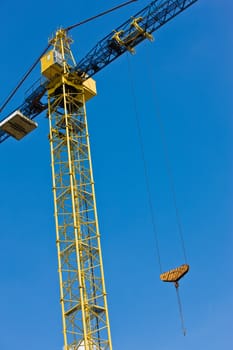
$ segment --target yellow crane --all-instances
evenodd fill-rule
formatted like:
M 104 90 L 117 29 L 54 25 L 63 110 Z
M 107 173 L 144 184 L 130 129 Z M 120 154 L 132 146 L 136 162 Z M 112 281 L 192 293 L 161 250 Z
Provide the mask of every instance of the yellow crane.
M 47 111 L 49 123 L 49 138 L 51 154 L 52 174 L 52 187 L 53 191 L 59 278 L 60 284 L 60 296 L 64 341 L 64 350 L 111 350 L 112 346 L 107 301 L 98 222 L 88 129 L 86 111 L 86 102 L 96 95 L 96 84 L 92 77 L 94 75 L 125 52 L 134 52 L 135 46 L 146 39 L 153 40 L 152 33 L 193 4 L 198 0 L 155 0 L 98 43 L 83 59 L 76 63 L 70 47 L 72 41 L 68 33 L 74 26 L 58 30 L 43 53 L 36 62 L 41 61 L 41 71 L 43 79 L 34 87 L 32 92 L 16 110 L 0 122 L 0 143 L 12 136 L 18 141 L 36 128 L 38 124 L 33 120 L 44 111 Z M 188 266 L 184 265 L 160 276 L 162 280 L 176 283 L 188 270 Z M 9 101 L 17 89 L 16 88 L 3 105 L 1 111 Z

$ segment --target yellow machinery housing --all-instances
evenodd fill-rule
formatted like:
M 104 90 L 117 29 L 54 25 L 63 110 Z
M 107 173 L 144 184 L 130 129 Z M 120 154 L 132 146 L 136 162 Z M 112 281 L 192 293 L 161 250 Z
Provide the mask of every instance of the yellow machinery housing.
M 41 72 L 45 77 L 49 79 L 49 80 L 54 79 L 54 77 L 61 74 L 63 70 L 63 64 L 62 55 L 56 50 L 51 50 L 45 54 L 41 59 Z
M 55 79 L 60 76 L 64 69 L 63 61 L 61 53 L 54 49 L 52 50 L 51 50 L 47 53 L 41 58 L 41 72 L 47 79 L 51 81 Z M 85 101 L 89 100 L 97 94 L 96 85 L 95 79 L 89 78 L 82 82 L 82 84 L 84 91 Z M 75 87 L 77 83 L 75 81 Z M 76 79 L 77 81 L 77 76 Z

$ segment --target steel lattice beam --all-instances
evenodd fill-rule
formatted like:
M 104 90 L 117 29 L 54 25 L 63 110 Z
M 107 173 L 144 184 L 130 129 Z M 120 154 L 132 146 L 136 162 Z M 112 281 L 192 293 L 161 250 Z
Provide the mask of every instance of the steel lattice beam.
M 124 53 L 132 49 L 144 40 L 146 37 L 145 33 L 150 34 L 157 30 L 173 18 L 182 12 L 198 0 L 155 0 L 146 7 L 137 13 L 131 18 L 99 42 L 97 44 L 78 64 L 75 69 L 80 75 L 84 76 L 84 74 L 91 76 L 95 74 Z M 142 31 L 140 34 L 136 27 L 132 25 L 132 18 L 136 19 L 141 18 L 139 24 Z M 121 44 L 114 38 L 114 33 L 120 33 Z
M 84 82 L 84 80 L 94 75 L 120 56 L 127 51 L 131 51 L 140 43 L 147 38 L 150 38 L 151 34 L 197 1 L 198 0 L 154 0 L 146 7 L 140 11 L 99 42 L 96 45 L 71 71 L 78 73 Z M 32 119 L 38 116 L 43 111 L 47 109 L 47 104 L 40 101 L 46 92 L 48 82 L 46 80 L 45 82 L 37 84 L 33 90 L 18 109 L 27 116 Z M 0 129 L 0 143 L 10 136 Z M 134 26 L 132 23 L 133 19 L 141 19 Z M 117 32 L 119 35 L 114 37 Z

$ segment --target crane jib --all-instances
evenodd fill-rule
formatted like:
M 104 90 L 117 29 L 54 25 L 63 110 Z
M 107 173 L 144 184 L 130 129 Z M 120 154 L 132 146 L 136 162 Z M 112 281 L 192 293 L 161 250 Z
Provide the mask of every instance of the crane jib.
M 157 30 L 173 18 L 199 0 L 154 0 L 147 6 L 132 17 L 96 44 L 96 45 L 75 67 L 71 69 L 71 73 L 74 72 L 80 76 L 83 81 L 94 75 L 120 56 L 127 51 L 134 53 L 134 47 L 146 39 L 153 40 L 152 33 Z M 39 84 L 33 91 L 16 110 L 19 110 L 22 114 L 31 119 L 35 118 L 42 112 L 47 109 L 47 105 L 41 101 L 47 89 L 47 83 L 46 80 L 43 84 Z M 10 135 L 0 128 L 0 143 L 7 139 Z
M 76 71 L 81 75 L 86 76 L 92 76 L 102 69 L 121 55 L 127 51 L 134 52 L 133 48 L 162 26 L 196 2 L 198 0 L 155 0 L 124 23 L 103 39 L 78 63 L 74 69 Z M 134 25 L 133 19 L 137 19 L 140 30 Z

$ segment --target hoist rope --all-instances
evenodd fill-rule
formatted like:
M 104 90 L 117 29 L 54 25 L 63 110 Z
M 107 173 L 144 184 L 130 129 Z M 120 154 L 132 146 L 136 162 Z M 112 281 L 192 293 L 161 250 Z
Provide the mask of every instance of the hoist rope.
M 158 106 L 159 105 L 154 102 L 157 101 L 156 94 L 155 80 L 152 77 L 154 76 L 153 71 L 153 65 L 148 54 L 148 59 L 147 59 L 150 72 L 149 76 L 151 83 L 152 90 L 154 98 L 153 99 L 155 112 L 155 116 L 157 120 L 159 126 L 161 138 L 162 146 L 163 154 L 164 152 L 165 165 L 167 169 L 168 178 L 170 183 L 170 187 L 172 196 L 173 203 L 175 211 L 176 219 L 182 250 L 184 260 L 187 265 L 187 257 L 184 239 L 183 228 L 180 214 L 177 202 L 177 197 L 175 189 L 174 178 L 172 170 L 171 165 L 167 143 L 164 126 L 161 114 Z
M 127 56 L 128 68 L 131 86 L 131 90 L 133 101 L 136 121 L 139 141 L 144 171 L 146 186 L 148 201 L 150 212 L 151 219 L 155 240 L 156 246 L 156 250 L 160 271 L 162 272 L 161 258 L 158 239 L 158 235 L 157 231 L 152 202 L 152 198 L 149 179 L 144 147 L 142 133 L 141 128 L 140 117 L 138 111 L 136 100 L 136 96 L 133 83 L 133 77 L 130 64 L 128 54 Z M 159 126 L 162 142 L 162 146 L 168 175 L 169 179 L 173 202 L 175 210 L 177 225 L 182 248 L 183 255 L 186 265 L 187 263 L 187 258 L 183 235 L 183 231 L 182 226 L 180 215 L 177 203 L 176 193 L 175 188 L 173 176 L 171 168 L 169 155 L 165 133 L 163 124 L 161 116 L 157 107 L 156 118 Z M 179 293 L 179 283 L 175 281 L 175 286 L 176 290 L 179 312 L 183 334 L 186 335 L 186 331 L 185 327 L 182 307 L 181 300 Z M 154 81 L 151 80 L 152 90 L 155 97 Z M 151 74 L 148 75 L 152 78 Z M 156 98 L 153 99 L 156 100 Z
M 127 53 L 128 70 L 130 81 L 131 92 L 133 101 L 133 104 L 135 116 L 138 135 L 139 142 L 143 166 L 147 196 L 151 220 L 152 227 L 154 235 L 156 248 L 156 253 L 160 271 L 161 274 L 162 272 L 162 267 L 160 251 L 159 246 L 158 236 L 155 217 L 153 208 L 151 191 L 150 186 L 149 177 L 146 159 L 142 134 L 141 127 L 140 118 L 137 106 L 136 100 L 136 96 L 133 81 L 133 77 L 128 54 Z
M 179 292 L 179 285 L 177 281 L 175 284 L 175 285 L 177 297 L 177 299 L 179 311 L 181 321 L 181 325 L 184 336 L 186 335 L 186 330 L 184 322 L 183 312 L 182 307 L 181 300 Z
M 24 75 L 19 82 L 6 99 L 0 108 L 0 114 L 3 110 L 11 100 L 14 96 L 18 90 L 30 74 L 39 62 L 42 57 L 46 52 L 49 49 L 50 45 L 50 43 L 44 50 L 41 54 L 36 60 L 26 73 Z
M 168 178 L 169 180 L 173 203 L 175 211 L 176 219 L 177 226 L 182 249 L 183 257 L 186 264 L 187 264 L 187 257 L 184 239 L 183 229 L 182 225 L 181 218 L 177 202 L 177 198 L 175 189 L 174 178 L 171 166 L 171 162 L 170 160 L 166 137 L 165 130 L 161 114 L 157 103 L 154 102 L 155 116 L 157 120 L 159 127 L 161 138 L 163 153 L 164 153 L 165 165 L 167 169 Z M 176 293 L 178 306 L 182 330 L 185 337 L 186 333 L 186 329 L 185 327 L 183 313 L 181 300 L 179 292 L 179 283 L 175 282 Z M 148 53 L 148 57 L 147 61 L 148 65 L 147 66 L 150 72 L 149 77 L 151 84 L 152 92 L 154 96 L 153 101 L 157 101 L 156 94 L 155 79 L 153 79 L 154 73 L 153 75 L 154 68 Z

